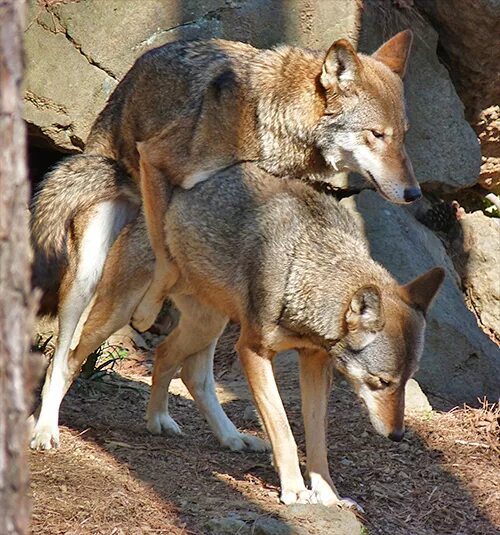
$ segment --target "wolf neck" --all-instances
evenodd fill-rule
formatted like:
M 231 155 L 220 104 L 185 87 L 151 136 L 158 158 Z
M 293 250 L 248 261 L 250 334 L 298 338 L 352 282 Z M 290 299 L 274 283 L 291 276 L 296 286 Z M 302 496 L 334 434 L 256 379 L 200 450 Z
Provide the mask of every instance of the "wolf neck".
M 334 235 L 331 242 L 320 240 L 324 248 L 322 252 L 306 250 L 292 258 L 288 281 L 286 285 L 285 298 L 281 323 L 289 329 L 301 335 L 323 340 L 328 343 L 339 342 L 345 335 L 345 327 L 344 316 L 353 295 L 360 287 L 373 284 L 381 288 L 388 286 L 388 276 L 384 269 L 374 262 L 366 252 L 360 250 L 356 239 L 352 240 L 347 236 L 343 236 L 348 249 L 352 249 L 353 254 L 339 253 L 334 243 L 337 239 L 342 239 L 340 235 Z
M 325 104 L 324 99 L 317 86 L 323 60 L 322 54 L 291 47 L 280 47 L 274 50 L 263 51 L 256 59 L 251 74 L 255 90 L 254 99 L 256 107 L 258 137 L 261 151 L 260 167 L 277 176 L 290 176 L 304 178 L 310 175 L 331 172 L 314 143 L 314 129 L 319 119 L 323 115 Z

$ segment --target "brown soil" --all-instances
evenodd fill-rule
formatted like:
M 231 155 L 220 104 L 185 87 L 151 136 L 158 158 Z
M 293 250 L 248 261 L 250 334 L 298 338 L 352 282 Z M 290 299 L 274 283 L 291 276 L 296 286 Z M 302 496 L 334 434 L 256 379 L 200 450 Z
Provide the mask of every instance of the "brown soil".
M 278 503 L 278 482 L 267 454 L 229 452 L 221 450 L 179 379 L 172 381 L 171 413 L 184 430 L 184 437 L 152 436 L 147 433 L 143 420 L 150 382 L 151 354 L 146 352 L 144 358 L 139 354 L 115 367 L 116 372 L 97 380 L 79 380 L 64 400 L 61 413 L 61 447 L 57 452 L 31 453 L 33 508 L 33 534 L 105 534 L 109 535 L 163 533 L 175 535 L 208 533 L 206 521 L 235 513 L 250 524 L 261 515 L 283 516 L 284 506 Z M 332 395 L 329 425 L 329 449 L 331 470 L 339 492 L 356 500 L 366 511 L 363 521 L 370 535 L 491 535 L 500 533 L 500 482 L 499 411 L 486 406 L 482 409 L 462 409 L 408 417 L 408 432 L 403 442 L 397 444 L 375 435 L 357 400 L 341 380 Z M 240 429 L 261 435 L 259 423 L 244 418 L 244 410 L 252 404 L 246 385 L 234 366 L 227 366 L 227 351 L 223 353 L 218 393 L 226 411 Z M 283 357 L 277 371 L 280 387 L 303 460 L 304 444 L 296 366 L 293 357 Z

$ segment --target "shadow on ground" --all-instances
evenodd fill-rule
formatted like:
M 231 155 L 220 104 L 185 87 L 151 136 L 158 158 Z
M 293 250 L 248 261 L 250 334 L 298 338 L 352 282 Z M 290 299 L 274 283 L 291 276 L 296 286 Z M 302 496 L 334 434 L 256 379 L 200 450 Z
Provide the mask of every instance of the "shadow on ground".
M 126 469 L 128 475 L 141 483 L 138 490 L 125 487 L 123 493 L 152 491 L 170 514 L 170 520 L 180 529 L 169 533 L 209 534 L 207 522 L 219 518 L 236 517 L 234 533 L 254 526 L 257 519 L 280 518 L 311 533 L 343 533 L 321 530 L 303 512 L 291 522 L 289 509 L 278 504 L 278 480 L 267 454 L 222 451 L 192 401 L 184 396 L 172 396 L 171 412 L 186 433 L 182 437 L 152 436 L 146 431 L 143 419 L 149 389 L 143 382 L 115 376 L 110 383 L 79 380 L 62 403 L 61 422 L 93 448 L 93 455 L 80 453 L 82 468 L 104 451 Z M 365 522 L 370 534 L 411 535 L 492 535 L 498 532 L 485 510 L 476 503 L 485 503 L 485 495 L 478 497 L 479 488 L 488 493 L 480 478 L 489 478 L 491 491 L 500 471 L 484 455 L 484 449 L 463 455 L 454 442 L 461 432 L 454 424 L 443 430 L 440 414 L 427 419 L 409 418 L 410 428 L 404 441 L 396 445 L 374 434 L 357 400 L 341 381 L 333 393 L 329 423 L 329 450 L 331 471 L 339 492 L 358 501 L 366 510 Z M 305 449 L 295 366 L 288 358 L 279 368 L 280 386 L 303 462 Z M 247 416 L 251 405 L 243 379 L 221 381 L 226 393 L 230 393 L 223 407 L 238 427 L 253 433 L 260 432 L 258 421 L 249 422 Z M 50 473 L 64 472 L 66 463 L 58 461 L 65 452 L 64 442 L 62 450 L 54 455 L 38 455 L 34 461 L 35 512 L 37 508 L 36 494 L 43 482 L 35 474 L 41 463 Z M 467 483 L 453 473 L 460 464 L 476 463 L 472 484 L 476 483 L 473 496 Z M 93 488 L 85 478 L 77 494 L 97 493 L 94 498 L 107 501 L 107 496 L 97 496 L 102 490 Z M 116 507 L 115 496 L 108 505 L 113 511 Z M 69 433 L 64 433 L 63 440 L 71 440 Z

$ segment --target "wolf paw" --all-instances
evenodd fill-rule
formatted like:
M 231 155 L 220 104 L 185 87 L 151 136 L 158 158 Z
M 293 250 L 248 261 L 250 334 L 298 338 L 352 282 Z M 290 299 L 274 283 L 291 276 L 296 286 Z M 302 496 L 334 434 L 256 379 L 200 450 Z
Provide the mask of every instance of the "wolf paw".
M 233 451 L 256 451 L 261 452 L 268 451 L 270 448 L 268 442 L 255 436 L 243 433 L 239 433 L 238 435 L 225 438 L 221 440 L 221 445 Z
M 30 448 L 34 450 L 42 451 L 49 450 L 53 448 L 58 448 L 60 444 L 59 433 L 57 426 L 53 428 L 49 426 L 43 426 L 39 427 L 35 426 L 31 442 L 30 443 Z
M 342 506 L 342 501 L 340 497 L 339 497 L 330 489 L 326 492 L 323 490 L 321 491 L 313 489 L 312 492 L 313 496 L 312 499 L 315 500 L 311 503 L 317 503 L 327 507 L 338 506 Z
M 179 425 L 175 421 L 169 414 L 161 413 L 156 413 L 147 417 L 147 428 L 150 433 L 158 435 L 164 432 L 168 434 L 175 435 L 182 435 L 182 431 Z
M 155 321 L 159 314 L 165 298 L 163 287 L 159 288 L 153 282 L 144 295 L 134 311 L 131 321 L 132 327 L 140 332 L 147 331 Z
M 362 506 L 360 505 L 354 500 L 350 498 L 343 498 L 340 500 L 340 504 L 343 508 L 350 509 L 354 509 L 358 512 L 362 514 L 366 513 L 365 512 Z
M 151 303 L 144 300 L 139 303 L 132 316 L 131 322 L 132 326 L 138 331 L 143 332 L 149 329 L 153 324 L 161 309 L 162 303 L 154 305 Z
M 297 490 L 289 489 L 283 489 L 280 496 L 280 500 L 283 504 L 287 505 L 300 504 L 313 504 L 317 503 L 317 499 L 314 492 L 305 488 Z

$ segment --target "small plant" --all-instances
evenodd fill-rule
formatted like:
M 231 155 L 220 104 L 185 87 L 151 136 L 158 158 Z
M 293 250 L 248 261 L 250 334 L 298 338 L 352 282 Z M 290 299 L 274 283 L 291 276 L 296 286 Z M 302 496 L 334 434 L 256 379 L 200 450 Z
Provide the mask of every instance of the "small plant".
M 435 415 L 434 411 L 432 410 L 433 409 L 425 411 L 422 415 L 422 419 L 425 421 L 428 421 L 433 419 Z
M 82 368 L 81 375 L 86 379 L 97 379 L 101 377 L 105 374 L 107 370 L 112 370 L 117 362 L 124 360 L 128 354 L 128 350 L 122 346 L 116 345 L 112 345 L 104 343 L 93 352 L 90 354 Z

